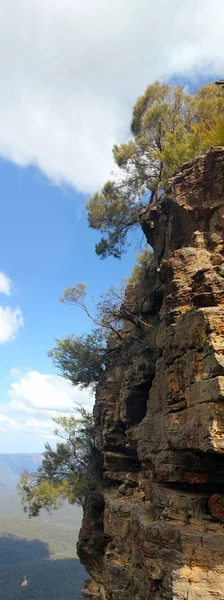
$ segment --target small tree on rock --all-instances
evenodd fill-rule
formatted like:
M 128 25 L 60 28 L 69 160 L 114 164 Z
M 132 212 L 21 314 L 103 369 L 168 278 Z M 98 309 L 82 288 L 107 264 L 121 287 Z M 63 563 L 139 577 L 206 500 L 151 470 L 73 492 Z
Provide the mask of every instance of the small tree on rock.
M 80 408 L 80 418 L 61 416 L 54 420 L 57 426 L 55 433 L 57 436 L 61 437 L 63 441 L 57 443 L 55 451 L 49 444 L 46 444 L 41 466 L 36 473 L 23 472 L 18 487 L 19 492 L 24 509 L 31 517 L 37 516 L 42 508 L 48 511 L 59 508 L 66 498 L 71 504 L 75 503 L 83 505 L 88 491 L 91 487 L 96 485 L 97 480 L 100 476 L 101 468 L 101 458 L 96 446 L 94 422 L 92 414 Z

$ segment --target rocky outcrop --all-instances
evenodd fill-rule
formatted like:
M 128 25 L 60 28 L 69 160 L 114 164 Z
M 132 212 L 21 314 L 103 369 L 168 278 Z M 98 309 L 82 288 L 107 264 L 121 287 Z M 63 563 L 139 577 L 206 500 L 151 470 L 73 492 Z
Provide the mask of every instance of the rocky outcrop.
M 170 182 L 166 192 L 160 201 L 142 212 L 140 221 L 148 242 L 154 249 L 154 264 L 150 267 L 145 282 L 144 320 L 153 328 L 145 327 L 140 333 L 130 330 L 125 346 L 117 352 L 113 363 L 98 386 L 95 409 L 99 445 L 104 457 L 104 478 L 101 488 L 87 506 L 80 535 L 79 549 L 80 557 L 91 577 L 83 591 L 84 598 L 94 600 L 224 600 L 224 375 L 224 336 L 223 301 L 224 297 L 223 236 L 224 214 L 224 148 L 213 148 L 206 154 L 183 166 Z

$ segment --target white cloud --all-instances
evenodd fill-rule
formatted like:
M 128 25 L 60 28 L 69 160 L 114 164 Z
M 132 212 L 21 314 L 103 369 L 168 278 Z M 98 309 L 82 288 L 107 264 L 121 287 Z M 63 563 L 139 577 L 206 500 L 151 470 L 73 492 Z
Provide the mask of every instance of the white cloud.
M 15 367 L 10 370 L 10 377 L 13 379 L 17 380 L 21 378 L 23 374 L 20 368 L 16 367 Z
M 24 324 L 22 312 L 18 306 L 15 310 L 8 306 L 4 307 L 0 305 L 0 344 L 14 339 L 17 332 L 20 327 Z M 12 286 L 12 282 L 8 276 L 4 272 L 0 272 L 0 293 L 9 296 L 11 293 Z
M 11 294 L 12 281 L 6 276 L 4 272 L 0 272 L 0 293 L 4 294 L 8 296 Z
M 66 181 L 84 191 L 91 191 L 105 180 L 111 169 L 111 147 L 114 141 L 122 140 L 126 134 L 130 116 L 131 105 L 148 84 L 156 78 L 167 78 L 175 73 L 218 72 L 223 75 L 224 38 L 223 34 L 224 8 L 223 0 L 190 0 L 186 3 L 176 0 L 82 0 L 2 0 L 0 8 L 0 154 L 22 165 L 35 164 L 49 177 L 57 182 Z
M 56 375 L 42 374 L 36 371 L 30 371 L 21 376 L 18 381 L 12 383 L 9 392 L 10 402 L 0 404 L 0 430 L 2 442 L 1 452 L 22 452 L 26 451 L 33 452 L 43 450 L 45 442 L 53 440 L 55 425 L 52 420 L 60 414 L 68 415 L 74 413 L 76 403 L 83 405 L 88 410 L 92 409 L 94 399 L 92 394 L 88 390 L 83 391 L 78 388 L 73 386 L 63 378 Z
M 8 306 L 4 308 L 0 305 L 0 343 L 4 343 L 10 341 L 14 339 L 17 332 L 20 327 L 23 326 L 23 318 L 22 313 L 20 308 L 16 308 L 15 310 Z

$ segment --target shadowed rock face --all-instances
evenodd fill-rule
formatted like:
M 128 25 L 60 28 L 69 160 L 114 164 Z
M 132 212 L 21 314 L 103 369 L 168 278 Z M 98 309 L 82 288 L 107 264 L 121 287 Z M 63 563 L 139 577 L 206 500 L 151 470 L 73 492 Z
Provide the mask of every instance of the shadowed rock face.
M 100 512 L 94 521 L 94 510 L 87 509 L 80 534 L 81 558 L 93 579 L 87 582 L 83 593 L 85 600 L 224 600 L 224 385 L 224 328 L 223 301 L 224 297 L 223 236 L 224 214 L 224 148 L 213 148 L 206 154 L 183 166 L 170 182 L 164 198 L 140 214 L 140 221 L 148 242 L 154 247 L 156 265 L 150 270 L 144 283 L 146 296 L 144 320 L 154 326 L 154 334 L 147 328 L 139 335 L 131 330 L 126 346 L 117 353 L 113 364 L 98 386 L 95 409 L 98 434 L 98 444 L 104 455 L 104 484 L 101 491 Z

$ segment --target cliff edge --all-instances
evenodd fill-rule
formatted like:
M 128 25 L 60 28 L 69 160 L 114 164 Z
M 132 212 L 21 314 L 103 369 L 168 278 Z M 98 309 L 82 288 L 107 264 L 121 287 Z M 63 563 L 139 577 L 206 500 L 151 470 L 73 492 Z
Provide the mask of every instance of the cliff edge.
M 91 494 L 86 504 L 78 548 L 80 558 L 92 578 L 86 582 L 83 594 L 86 600 L 224 600 L 224 355 L 224 330 L 223 309 L 224 291 L 223 240 L 224 210 L 224 148 L 212 148 L 208 153 L 184 165 L 170 181 L 166 192 L 159 201 L 141 213 L 140 222 L 148 242 L 154 248 L 154 258 L 144 282 L 144 322 L 150 325 L 138 334 L 131 331 L 123 348 L 115 354 L 114 362 L 99 383 L 96 396 L 95 412 L 99 450 L 103 453 L 104 469 L 103 481 L 99 489 Z M 138 312 L 136 300 L 131 309 Z

